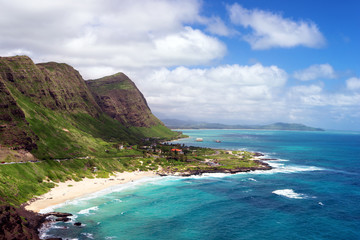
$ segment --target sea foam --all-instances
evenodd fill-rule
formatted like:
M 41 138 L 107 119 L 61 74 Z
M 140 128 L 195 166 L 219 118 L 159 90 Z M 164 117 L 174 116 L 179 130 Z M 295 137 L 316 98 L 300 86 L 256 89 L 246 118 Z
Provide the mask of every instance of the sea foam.
M 76 214 L 80 214 L 87 215 L 93 214 L 94 211 L 98 211 L 99 210 L 98 206 L 93 206 L 95 207 L 91 207 L 86 209 L 81 210 Z
M 272 193 L 289 198 L 298 199 L 305 199 L 309 197 L 305 194 L 297 193 L 295 192 L 291 189 L 279 189 L 281 190 L 276 190 L 272 192 Z
M 321 171 L 326 169 L 314 166 L 297 165 L 293 164 L 287 164 L 281 163 L 285 161 L 284 160 L 276 161 L 278 160 L 272 161 L 265 161 L 274 169 L 268 170 L 258 170 L 248 173 L 257 174 L 265 174 L 284 173 L 295 173 L 299 172 L 316 171 Z

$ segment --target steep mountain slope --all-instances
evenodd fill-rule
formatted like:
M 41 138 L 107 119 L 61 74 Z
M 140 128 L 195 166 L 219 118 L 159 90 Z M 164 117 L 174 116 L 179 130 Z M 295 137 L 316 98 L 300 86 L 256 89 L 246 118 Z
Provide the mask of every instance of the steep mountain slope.
M 143 138 L 150 137 L 171 138 L 177 135 L 164 126 L 151 113 L 143 97 L 131 80 L 126 80 L 129 84 L 127 91 L 113 91 L 109 88 L 117 86 L 110 84 L 105 85 L 113 99 L 114 107 L 121 107 L 122 113 L 118 110 L 114 114 L 105 107 L 103 101 L 99 101 L 99 95 L 94 96 L 79 73 L 69 65 L 50 62 L 51 63 L 34 64 L 32 60 L 24 55 L 14 57 L 0 57 L 0 64 L 0 115 L 0 145 L 16 149 L 26 149 L 39 158 L 65 158 L 90 155 L 100 155 L 115 143 L 125 142 L 135 143 Z M 125 96 L 116 98 L 116 94 L 124 94 Z M 99 90 L 103 86 L 100 79 Z M 95 98 L 98 100 L 102 107 L 99 106 Z
M 93 117 L 99 116 L 100 109 L 96 103 L 94 98 L 87 87 L 85 82 L 82 78 L 78 71 L 77 71 L 72 67 L 66 64 L 61 64 L 53 62 L 43 63 L 37 64 L 40 70 L 44 73 L 46 81 L 51 83 L 49 87 L 48 91 L 57 106 L 52 106 L 53 109 L 64 110 L 68 110 L 72 112 L 84 112 L 88 113 Z
M 96 101 L 105 113 L 127 126 L 144 127 L 149 127 L 159 125 L 163 125 L 161 121 L 154 116 L 151 112 L 144 97 L 131 80 L 123 73 L 120 73 L 95 80 L 85 81 L 96 98 Z
M 13 97 L 7 88 L 4 81 L 0 75 L 0 143 L 8 146 L 12 146 L 13 149 L 25 149 L 29 151 L 37 147 L 36 142 L 37 138 L 30 128 L 28 123 L 25 118 L 25 114 L 18 105 Z

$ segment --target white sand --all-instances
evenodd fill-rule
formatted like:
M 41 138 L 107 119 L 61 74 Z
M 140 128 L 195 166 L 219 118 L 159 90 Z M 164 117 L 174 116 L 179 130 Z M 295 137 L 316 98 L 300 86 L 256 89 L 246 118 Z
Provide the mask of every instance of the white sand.
M 69 180 L 65 182 L 57 183 L 57 186 L 53 188 L 47 193 L 38 197 L 36 200 L 32 200 L 25 208 L 32 211 L 38 212 L 41 210 L 79 197 L 105 189 L 115 185 L 122 184 L 140 179 L 146 177 L 152 177 L 157 175 L 153 172 L 150 171 L 146 172 L 129 172 L 117 173 L 109 178 L 96 178 L 92 179 L 86 178 L 81 181 L 77 182 L 73 180 Z

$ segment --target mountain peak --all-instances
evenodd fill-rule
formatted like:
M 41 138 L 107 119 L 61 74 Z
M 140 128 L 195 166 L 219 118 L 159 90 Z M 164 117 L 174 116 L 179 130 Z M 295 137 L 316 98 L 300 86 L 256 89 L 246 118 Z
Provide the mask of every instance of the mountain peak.
M 86 81 L 97 102 L 104 112 L 110 116 L 126 125 L 141 127 L 148 127 L 162 124 L 162 122 L 153 115 L 143 95 L 132 81 L 122 72 L 95 80 L 90 80 Z

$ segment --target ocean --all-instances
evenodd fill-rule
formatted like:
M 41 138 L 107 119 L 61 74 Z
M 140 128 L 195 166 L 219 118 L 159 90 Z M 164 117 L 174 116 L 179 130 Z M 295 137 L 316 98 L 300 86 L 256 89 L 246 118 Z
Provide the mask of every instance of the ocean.
M 61 205 L 53 210 L 74 213 L 73 219 L 68 223 L 57 223 L 42 235 L 72 239 L 216 239 L 360 239 L 360 132 L 327 131 L 323 132 L 239 130 L 182 130 L 189 138 L 175 141 L 187 145 L 237 150 L 241 149 L 265 153 L 264 158 L 276 158 L 276 161 L 268 161 L 274 169 L 267 171 L 257 171 L 232 175 L 222 174 L 208 174 L 203 176 L 185 177 L 161 177 L 149 178 L 115 187 Z M 74 221 L 83 223 L 82 227 L 73 226 Z M 203 138 L 204 142 L 195 142 L 198 137 Z M 222 140 L 217 144 L 215 140 Z

